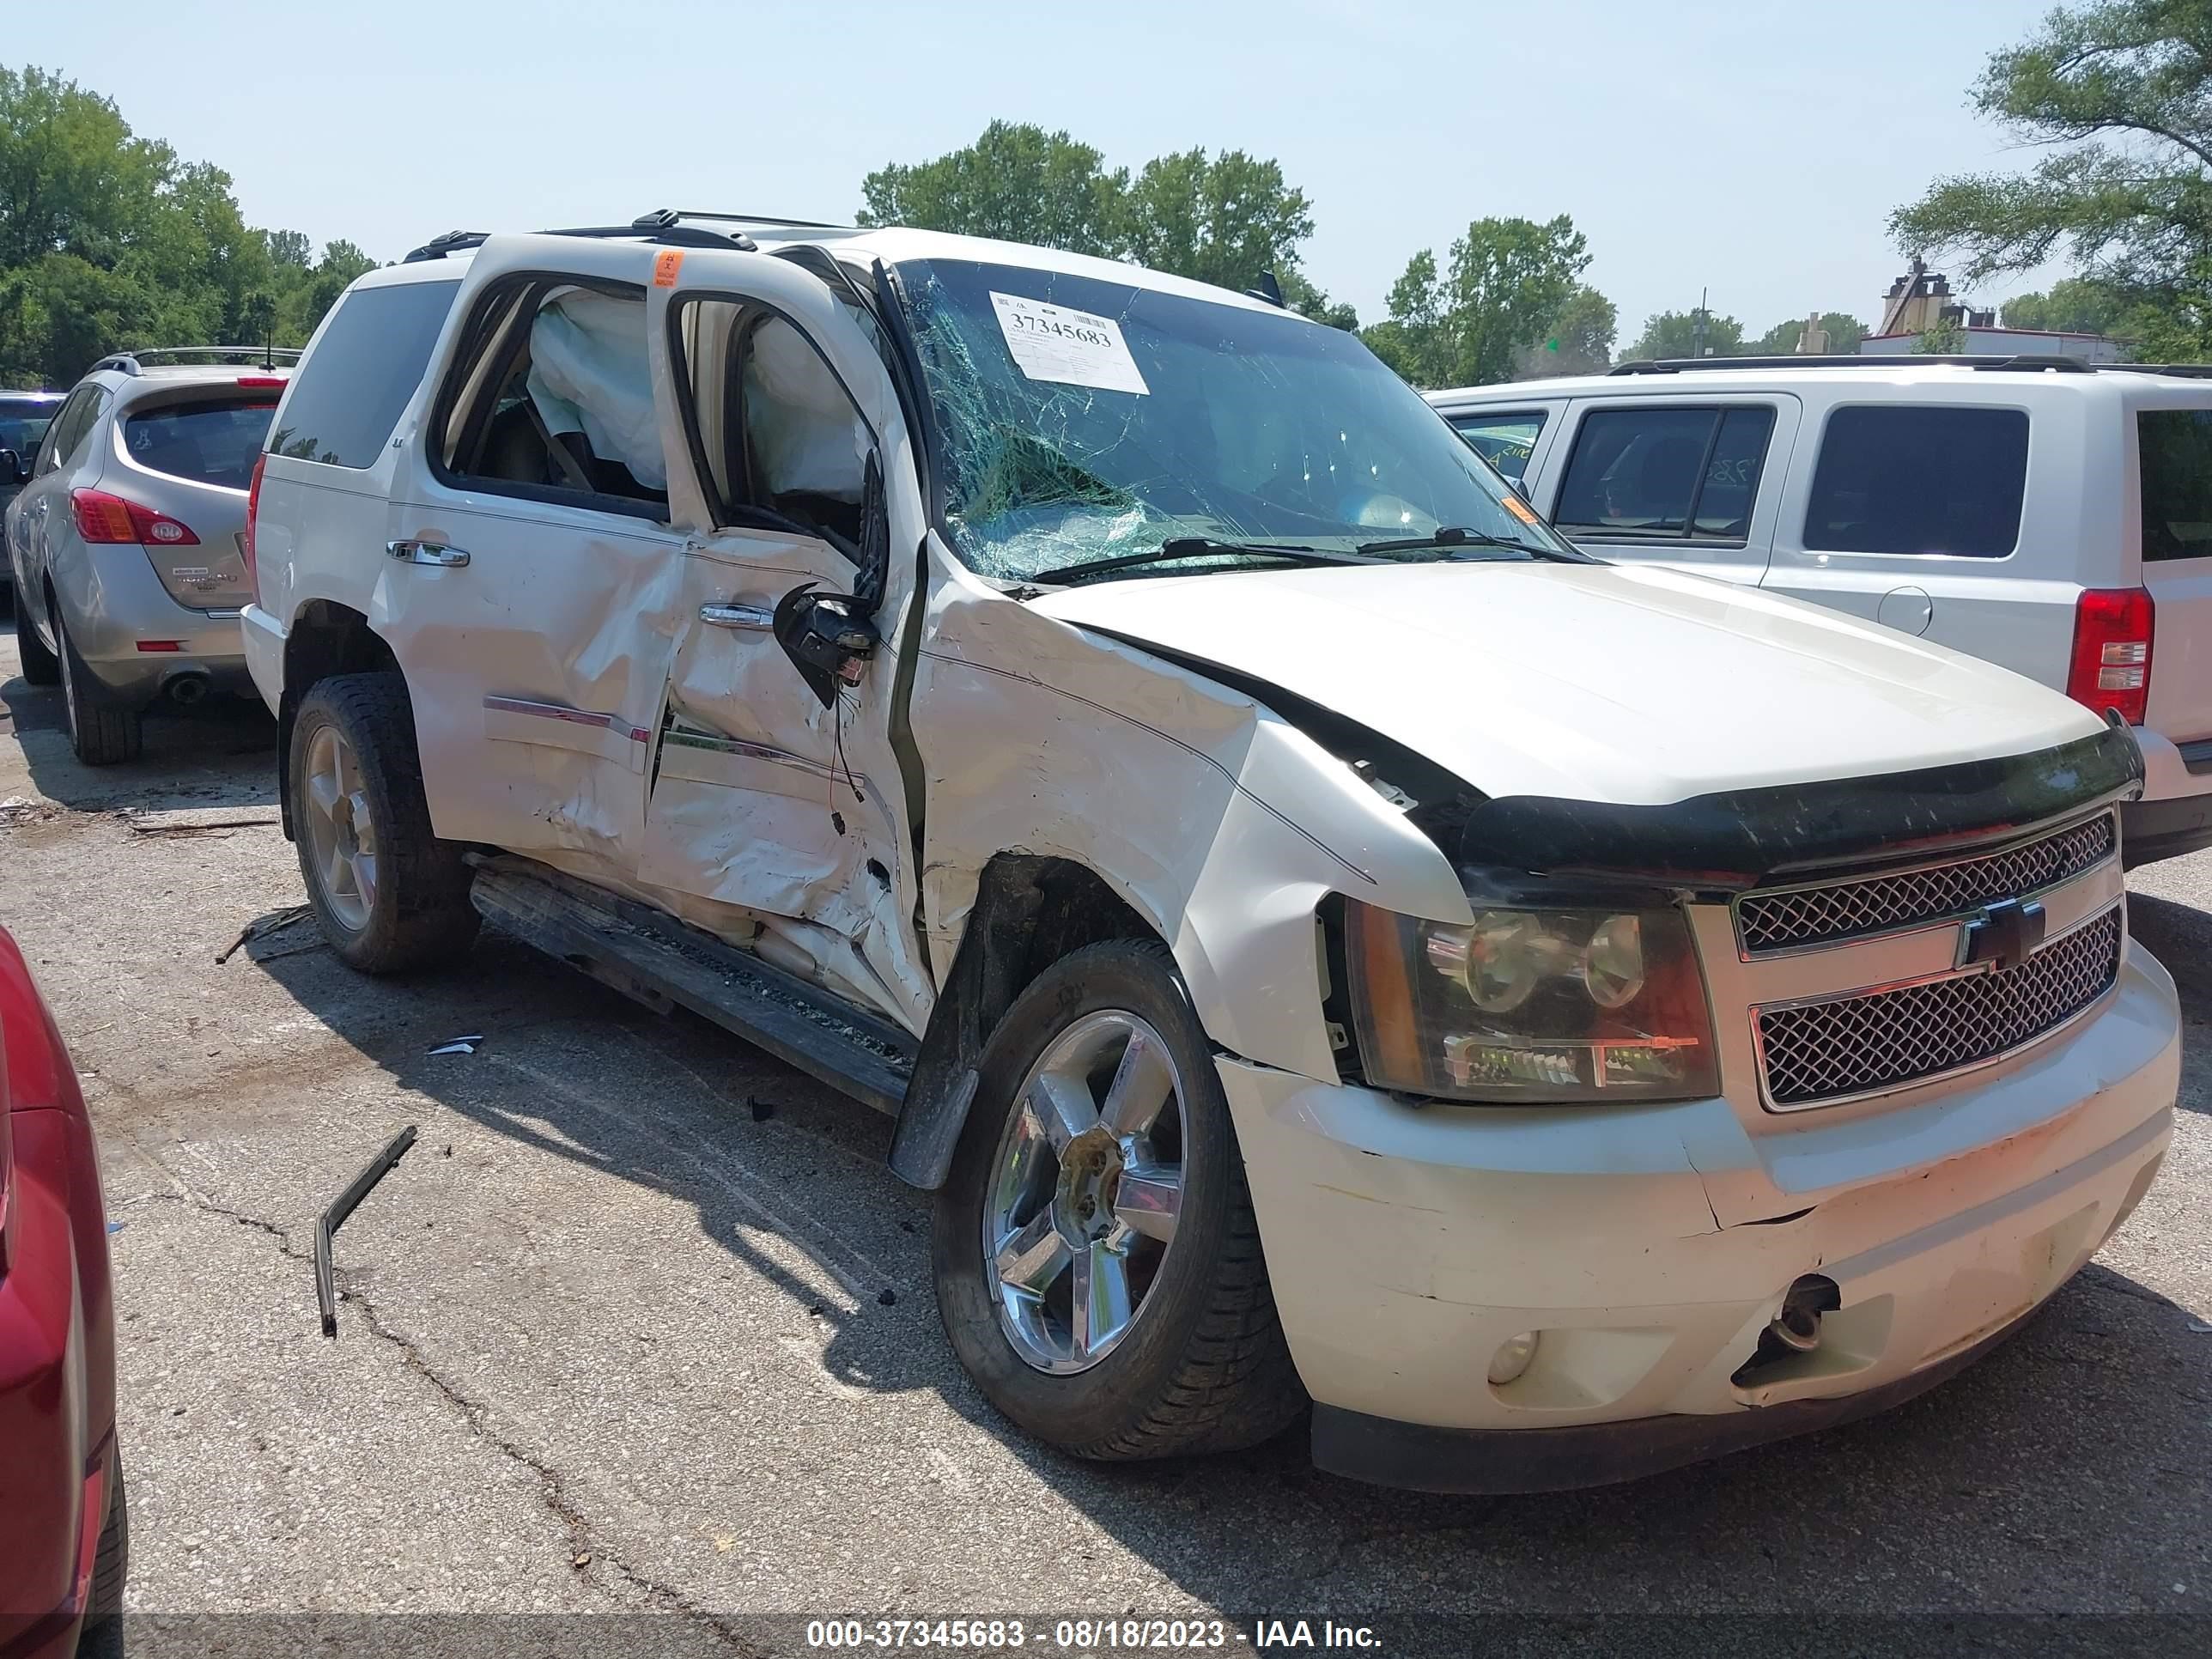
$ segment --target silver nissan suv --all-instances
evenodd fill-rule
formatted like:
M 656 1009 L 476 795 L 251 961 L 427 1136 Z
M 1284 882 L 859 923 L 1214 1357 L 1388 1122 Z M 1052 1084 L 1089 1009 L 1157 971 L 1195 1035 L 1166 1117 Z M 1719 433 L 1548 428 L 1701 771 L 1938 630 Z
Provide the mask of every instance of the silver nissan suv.
M 250 690 L 236 618 L 249 593 L 240 544 L 253 466 L 297 354 L 246 346 L 145 350 L 105 357 L 76 385 L 46 429 L 27 480 L 5 514 L 5 543 L 19 605 L 17 627 L 23 674 L 33 684 L 63 684 L 72 744 L 79 758 L 93 765 L 131 760 L 140 752 L 142 714 L 159 701 L 191 704 L 212 692 Z

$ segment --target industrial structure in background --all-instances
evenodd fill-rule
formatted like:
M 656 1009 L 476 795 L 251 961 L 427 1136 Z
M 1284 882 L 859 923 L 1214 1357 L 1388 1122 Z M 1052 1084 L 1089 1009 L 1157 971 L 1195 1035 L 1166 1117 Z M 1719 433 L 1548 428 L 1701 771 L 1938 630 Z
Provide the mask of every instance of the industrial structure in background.
M 1946 276 L 1928 270 L 1923 260 L 1916 256 L 1907 271 L 1895 278 L 1886 295 L 1878 328 L 1859 343 L 1863 355 L 1909 355 L 1928 349 L 1924 343 L 1935 336 L 1947 355 L 2005 356 L 2065 356 L 2092 363 L 2114 363 L 2127 360 L 2127 343 L 2094 333 L 2016 329 L 2001 326 L 1996 311 L 1975 309 L 1953 294 Z M 1809 326 L 1797 349 L 1805 355 L 1826 350 L 1826 339 Z

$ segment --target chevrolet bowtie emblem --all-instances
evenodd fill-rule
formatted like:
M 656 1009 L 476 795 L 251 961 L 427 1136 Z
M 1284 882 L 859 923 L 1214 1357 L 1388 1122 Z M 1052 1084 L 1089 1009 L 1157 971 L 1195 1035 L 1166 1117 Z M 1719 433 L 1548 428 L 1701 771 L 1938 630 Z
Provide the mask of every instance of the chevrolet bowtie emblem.
M 1956 957 L 1956 967 L 1988 964 L 1994 972 L 2021 966 L 2044 943 L 2047 923 L 2045 911 L 2039 902 L 2009 900 L 1985 907 L 1962 927 Z

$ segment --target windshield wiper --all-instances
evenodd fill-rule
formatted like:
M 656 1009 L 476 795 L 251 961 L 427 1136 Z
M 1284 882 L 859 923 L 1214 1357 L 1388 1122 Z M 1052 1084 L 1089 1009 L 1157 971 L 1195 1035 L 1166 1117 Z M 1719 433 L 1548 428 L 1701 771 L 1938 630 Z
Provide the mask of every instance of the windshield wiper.
M 1360 544 L 1357 550 L 1364 556 L 1436 548 L 1490 547 L 1510 549 L 1536 558 L 1571 562 L 1586 562 L 1583 556 L 1534 543 L 1470 530 L 1461 526 L 1443 526 L 1426 536 Z
M 1157 549 L 1057 567 L 1026 576 L 1025 580 L 1040 583 L 1066 583 L 1088 576 L 1132 568 L 1210 555 L 1245 554 L 1267 556 L 1303 564 L 1335 564 L 1363 562 L 1350 554 L 1332 553 L 1305 545 L 1215 540 L 1208 538 L 1176 538 L 1167 540 Z

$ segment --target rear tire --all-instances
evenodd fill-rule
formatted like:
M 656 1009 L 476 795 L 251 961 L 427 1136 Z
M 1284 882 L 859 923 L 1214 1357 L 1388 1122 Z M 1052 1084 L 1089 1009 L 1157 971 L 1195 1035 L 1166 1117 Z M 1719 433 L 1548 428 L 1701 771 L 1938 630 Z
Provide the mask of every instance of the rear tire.
M 128 1503 L 122 1459 L 118 1447 L 113 1459 L 114 1488 L 106 1521 L 99 1540 L 84 1622 L 87 1638 L 120 1616 L 128 1571 L 129 1549 Z
M 1083 1458 L 1122 1461 L 1234 1449 L 1262 1443 L 1286 1427 L 1307 1404 L 1277 1317 L 1240 1154 L 1210 1046 L 1168 951 L 1156 941 L 1113 940 L 1083 947 L 1051 966 L 1018 996 L 984 1047 L 978 1089 L 936 1208 L 933 1258 L 941 1318 L 963 1366 L 998 1409 L 1030 1432 Z M 1138 1041 L 1164 1046 L 1171 1081 L 1152 1085 L 1168 1099 L 1152 1118 L 1115 1106 Z M 1086 1127 L 1048 1161 L 1037 1139 L 1061 1140 L 1030 1104 L 1049 1091 L 1069 1101 L 1061 1124 L 1102 1122 L 1106 1139 Z M 1077 1334 L 1078 1285 L 1109 1285 Z M 1154 1255 L 1159 1217 L 1172 1210 L 1172 1232 Z M 1122 1136 L 1120 1124 L 1141 1119 L 1143 1128 Z M 1073 1270 L 1087 1254 L 1086 1279 Z
M 15 604 L 15 624 L 23 678 L 33 686 L 53 686 L 60 680 L 60 664 L 55 653 L 47 648 L 39 636 L 28 612 L 28 606 L 18 594 Z
M 314 684 L 302 702 L 293 726 L 289 767 L 297 852 L 310 902 L 332 951 L 350 966 L 373 975 L 397 973 L 443 959 L 468 948 L 481 921 L 470 899 L 471 877 L 460 845 L 434 836 L 424 793 L 410 699 L 401 675 L 382 672 L 336 676 Z
M 102 766 L 133 762 L 142 755 L 143 724 L 141 710 L 117 703 L 112 694 L 89 670 L 71 641 L 58 605 L 52 605 L 50 617 L 60 647 L 60 665 L 69 732 L 75 754 L 86 765 Z

